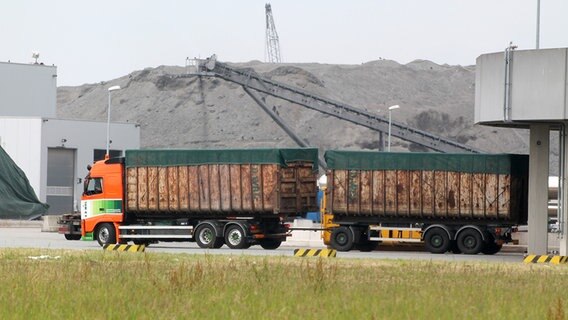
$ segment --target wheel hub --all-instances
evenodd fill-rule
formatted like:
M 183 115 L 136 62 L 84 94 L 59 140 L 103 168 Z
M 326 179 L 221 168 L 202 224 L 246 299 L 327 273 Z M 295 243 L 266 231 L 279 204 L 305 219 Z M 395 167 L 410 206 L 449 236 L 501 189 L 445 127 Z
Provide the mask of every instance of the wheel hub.
M 233 230 L 229 233 L 228 240 L 231 245 L 235 246 L 239 244 L 240 243 L 242 238 L 241 233 L 237 230 Z
M 200 241 L 205 244 L 210 244 L 213 239 L 213 233 L 210 229 L 206 229 L 202 231 L 199 236 Z
M 437 248 L 441 247 L 443 243 L 442 237 L 438 235 L 436 235 L 431 238 L 431 242 L 432 246 L 436 247 Z
M 347 242 L 347 236 L 344 234 L 340 234 L 336 237 L 337 243 L 339 243 L 341 245 L 345 245 Z
M 473 249 L 476 245 L 476 241 L 474 237 L 469 236 L 465 238 L 463 242 L 464 246 L 471 249 L 472 247 Z
M 103 243 L 107 243 L 109 239 L 110 235 L 108 230 L 106 228 L 102 228 L 99 233 L 99 238 Z

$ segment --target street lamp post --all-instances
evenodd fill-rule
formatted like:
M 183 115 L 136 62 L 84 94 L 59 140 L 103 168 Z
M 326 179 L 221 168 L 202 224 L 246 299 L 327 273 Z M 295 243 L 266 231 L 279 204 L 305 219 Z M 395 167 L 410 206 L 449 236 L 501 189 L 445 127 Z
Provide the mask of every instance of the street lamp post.
M 390 152 L 391 146 L 391 135 L 392 117 L 392 110 L 400 108 L 400 106 L 398 105 L 394 105 L 388 108 L 389 112 L 389 117 L 388 136 L 388 147 L 387 151 Z
M 109 154 L 110 144 L 110 125 L 111 105 L 111 95 L 112 91 L 116 91 L 122 88 L 119 86 L 113 86 L 109 88 L 108 89 L 108 100 L 107 121 L 107 125 L 106 146 L 106 152 L 105 159 L 111 158 L 110 157 L 110 152 Z

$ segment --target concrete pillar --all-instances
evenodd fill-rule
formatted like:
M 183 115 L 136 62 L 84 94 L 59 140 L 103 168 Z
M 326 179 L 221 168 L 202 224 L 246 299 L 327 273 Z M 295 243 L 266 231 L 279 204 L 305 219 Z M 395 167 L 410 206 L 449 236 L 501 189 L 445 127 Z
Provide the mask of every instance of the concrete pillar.
M 568 220 L 566 217 L 568 202 L 568 179 L 564 179 L 559 181 L 559 187 L 561 183 L 563 188 L 562 200 L 562 204 L 561 204 L 564 209 L 564 215 L 559 222 L 559 228 L 563 231 L 559 238 L 559 254 L 565 257 L 568 253 Z M 566 136 L 567 132 L 564 132 L 564 144 L 560 146 L 562 149 L 558 151 L 564 153 L 564 159 L 568 160 L 568 137 Z M 565 161 L 564 172 L 565 176 L 568 172 L 568 161 Z M 568 124 L 566 123 L 564 124 L 567 125 L 568 130 Z
M 529 176 L 528 222 L 528 254 L 544 255 L 547 254 L 548 244 L 548 214 L 547 210 L 548 204 L 548 187 L 549 165 L 549 125 L 545 124 L 530 124 L 530 153 Z

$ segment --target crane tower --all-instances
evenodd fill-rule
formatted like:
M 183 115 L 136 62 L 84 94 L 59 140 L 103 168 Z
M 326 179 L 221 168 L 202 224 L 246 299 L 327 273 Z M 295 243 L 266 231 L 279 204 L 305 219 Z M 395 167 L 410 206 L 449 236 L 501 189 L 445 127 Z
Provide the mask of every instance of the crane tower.
M 271 6 L 268 2 L 265 6 L 266 18 L 266 45 L 265 58 L 266 62 L 273 63 L 280 63 L 281 61 L 280 49 L 279 40 L 274 21 L 271 8 Z

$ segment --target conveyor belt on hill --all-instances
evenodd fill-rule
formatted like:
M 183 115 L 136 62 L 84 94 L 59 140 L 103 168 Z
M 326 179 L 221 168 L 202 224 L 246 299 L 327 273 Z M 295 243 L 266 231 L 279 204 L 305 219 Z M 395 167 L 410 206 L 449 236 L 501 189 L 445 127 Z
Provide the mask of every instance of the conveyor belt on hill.
M 289 85 L 266 78 L 259 75 L 251 69 L 239 69 L 217 61 L 214 56 L 197 62 L 197 73 L 190 73 L 179 77 L 202 75 L 215 76 L 253 90 L 279 98 L 331 116 L 357 124 L 379 132 L 388 133 L 389 120 L 386 118 L 340 102 L 325 98 Z M 410 127 L 402 123 L 391 121 L 391 136 L 440 152 L 449 153 L 479 153 L 480 151 L 466 145 Z

